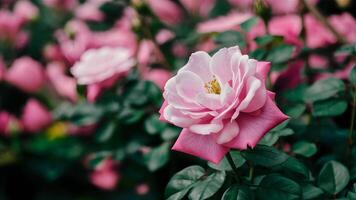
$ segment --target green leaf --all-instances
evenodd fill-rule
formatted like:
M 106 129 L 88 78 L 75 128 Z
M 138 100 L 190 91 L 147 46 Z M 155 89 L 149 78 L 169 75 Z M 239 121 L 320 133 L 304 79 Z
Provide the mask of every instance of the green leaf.
M 252 17 L 250 18 L 242 23 L 241 23 L 240 27 L 245 31 L 248 32 L 250 31 L 252 27 L 256 25 L 258 21 L 258 18 L 256 17 Z
M 146 120 L 144 124 L 145 129 L 147 132 L 148 133 L 152 135 L 159 133 L 167 126 L 167 124 L 160 121 L 159 119 L 159 115 L 155 114 L 153 115 L 152 115 L 148 118 Z
M 214 169 L 222 171 L 231 171 L 232 169 L 226 157 L 224 157 L 222 161 L 217 165 L 210 162 L 208 162 L 208 166 Z M 240 152 L 238 151 L 232 151 L 230 152 L 235 165 L 237 168 L 241 166 L 245 163 L 246 160 L 242 157 Z
M 166 187 L 165 194 L 166 199 L 173 200 L 178 200 L 184 198 L 184 197 L 193 186 L 198 182 L 200 178 L 204 176 L 205 172 L 203 168 L 199 166 L 190 166 L 180 171 L 173 176 Z
M 281 165 L 274 166 L 275 169 L 282 169 L 293 172 L 297 174 L 303 175 L 304 177 L 308 178 L 309 176 L 309 171 L 307 167 L 298 160 L 297 159 L 293 157 L 289 157 L 286 161 L 280 164 Z
M 354 85 L 356 85 L 356 66 L 353 66 L 353 68 L 351 72 L 350 73 L 349 78 L 350 82 Z
M 300 199 L 301 198 L 302 190 L 298 183 L 294 182 L 294 181 L 276 174 L 272 174 L 264 177 L 259 186 L 257 190 L 257 195 L 258 199 L 266 199 L 267 196 L 269 198 L 267 199 L 275 200 L 279 199 L 288 200 Z
M 232 185 L 234 186 L 229 187 L 224 193 L 222 197 L 222 200 L 252 200 L 254 199 L 253 195 L 251 191 L 248 187 L 241 187 L 237 185 Z
M 253 163 L 253 164 L 268 167 L 270 167 L 281 164 L 286 161 L 289 157 L 287 154 L 283 153 L 272 147 L 263 145 L 257 145 L 254 149 L 250 149 L 245 151 L 240 152 L 245 158 Z
M 329 99 L 327 100 L 314 102 L 313 106 L 312 115 L 316 117 L 333 116 L 335 116 L 340 115 L 346 111 L 348 105 L 346 101 L 338 99 Z
M 356 43 L 352 44 L 347 44 L 342 46 L 338 49 L 337 49 L 335 53 L 338 54 L 343 54 L 356 55 Z
M 114 134 L 115 128 L 115 123 L 114 123 L 110 121 L 109 122 L 102 124 L 98 130 L 96 132 L 95 136 L 95 140 L 99 142 L 105 142 L 109 140 L 112 136 Z
M 292 152 L 294 152 L 296 154 L 301 155 L 306 157 L 310 157 L 314 155 L 317 151 L 317 148 L 315 144 L 307 141 L 299 141 L 293 145 L 292 148 Z
M 293 130 L 289 128 L 286 128 L 281 130 L 273 129 L 265 135 L 259 143 L 259 144 L 264 145 L 271 146 L 276 143 L 279 138 L 280 137 L 284 136 L 288 136 L 294 134 L 294 132 Z
M 348 183 L 350 179 L 349 173 L 347 168 L 345 166 L 338 162 L 334 161 L 330 161 L 323 166 L 318 177 L 318 183 L 319 187 L 323 189 L 326 192 L 330 194 L 336 194 L 340 192 L 341 190 L 345 188 Z
M 303 195 L 303 199 L 307 200 L 308 199 L 313 199 L 318 197 L 324 193 L 321 189 L 315 186 L 310 184 L 307 184 L 302 187 Z
M 308 102 L 312 102 L 329 98 L 337 94 L 337 93 L 345 90 L 345 86 L 343 82 L 341 80 L 334 78 L 327 78 L 329 79 L 324 79 L 316 82 L 306 90 L 304 96 L 304 100 Z
M 286 108 L 285 111 L 286 115 L 287 115 L 293 118 L 297 118 L 301 116 L 304 112 L 306 109 L 306 105 L 304 104 L 294 104 L 296 105 L 291 105 Z
M 199 181 L 199 183 L 193 187 L 188 197 L 189 197 L 190 200 L 204 200 L 212 196 L 220 189 L 223 184 L 225 180 L 225 172 L 221 171 L 219 171 L 213 173 L 203 180 Z
M 170 143 L 163 143 L 163 144 L 157 147 L 152 149 L 149 153 L 145 154 L 144 159 L 147 166 L 150 171 L 155 171 L 163 166 L 168 162 L 169 156 Z
M 257 59 L 255 60 L 260 60 L 264 59 L 267 53 L 267 51 L 262 49 L 257 49 L 255 50 L 251 52 L 250 51 L 249 57 L 252 58 Z
M 274 64 L 275 63 L 280 63 L 288 61 L 291 57 L 293 50 L 294 52 L 295 47 L 290 45 L 282 44 L 270 50 L 268 55 L 266 59 Z
M 168 126 L 161 132 L 161 138 L 165 141 L 169 141 L 173 139 L 177 138 L 177 137 L 181 131 L 182 130 L 176 127 L 172 127 Z
M 226 31 L 217 35 L 214 39 L 215 42 L 221 46 L 227 46 L 225 47 L 237 45 L 241 47 L 241 48 L 246 46 L 246 44 L 244 36 L 240 32 L 234 31 Z

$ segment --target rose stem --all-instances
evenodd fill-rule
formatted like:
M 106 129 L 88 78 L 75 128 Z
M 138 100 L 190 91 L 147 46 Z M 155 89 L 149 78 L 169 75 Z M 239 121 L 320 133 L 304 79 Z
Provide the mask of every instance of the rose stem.
M 337 31 L 327 20 L 318 10 L 315 6 L 311 4 L 306 0 L 301 0 L 302 4 L 320 21 L 326 28 L 328 28 L 337 39 L 339 43 L 343 44 L 347 43 L 347 42 L 342 35 L 340 35 Z
M 231 155 L 229 151 L 226 155 L 226 157 L 234 173 L 234 176 L 238 184 L 239 182 L 240 184 L 240 181 L 237 168 L 235 165 Z

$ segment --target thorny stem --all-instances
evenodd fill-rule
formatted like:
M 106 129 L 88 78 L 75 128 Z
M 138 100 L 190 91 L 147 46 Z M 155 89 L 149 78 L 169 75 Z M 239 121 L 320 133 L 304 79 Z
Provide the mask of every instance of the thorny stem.
M 240 180 L 238 172 L 236 165 L 235 165 L 231 155 L 229 151 L 226 155 L 226 157 L 234 173 L 234 177 L 238 184 L 239 182 L 240 184 Z
M 315 6 L 311 4 L 306 0 L 301 0 L 301 2 L 305 8 L 306 7 L 323 25 L 328 29 L 329 29 L 336 38 L 338 41 L 338 42 L 343 44 L 347 43 L 347 42 L 342 35 L 340 35 L 337 31 L 328 21 L 318 10 Z
M 253 179 L 254 171 L 254 167 L 252 163 L 250 162 L 248 162 L 249 170 L 249 178 L 248 176 L 249 181 L 252 181 Z

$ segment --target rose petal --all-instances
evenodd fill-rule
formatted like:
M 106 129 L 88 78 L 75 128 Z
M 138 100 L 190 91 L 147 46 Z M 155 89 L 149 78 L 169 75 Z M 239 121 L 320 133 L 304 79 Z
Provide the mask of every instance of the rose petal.
M 195 134 L 207 135 L 212 133 L 216 133 L 220 131 L 223 127 L 224 126 L 220 123 L 212 123 L 214 122 L 207 124 L 195 124 L 189 127 L 189 130 L 192 132 L 197 133 Z
M 198 120 L 192 119 L 187 116 L 183 114 L 178 110 L 173 107 L 174 106 L 168 105 L 164 110 L 163 114 L 163 118 L 175 125 L 181 127 L 188 127 L 192 125 L 193 124 L 195 124 L 200 121 Z
M 201 135 L 190 132 L 188 129 L 183 129 L 179 137 L 176 142 L 172 148 L 174 150 L 182 152 L 196 156 L 214 163 L 217 164 L 222 160 L 224 156 L 229 150 L 229 148 L 217 144 L 212 136 L 208 135 Z
M 205 92 L 204 89 L 204 84 L 198 75 L 188 71 L 184 71 L 179 73 L 176 77 L 176 87 L 178 95 L 182 97 L 185 100 L 189 102 L 194 102 L 197 95 Z
M 256 73 L 260 75 L 261 76 L 263 81 L 265 81 L 267 79 L 269 71 L 270 71 L 271 63 L 269 62 L 258 62 L 257 64 Z
M 216 142 L 219 144 L 223 144 L 229 142 L 235 138 L 239 133 L 239 127 L 235 120 L 231 122 L 227 122 L 229 123 L 224 124 L 224 128 L 219 132 L 216 138 Z
M 205 83 L 206 83 L 212 80 L 213 78 L 212 74 L 210 70 L 210 63 L 211 57 L 207 53 L 202 51 L 198 51 L 198 52 L 192 54 L 189 59 L 188 63 L 179 70 L 178 74 L 182 72 L 183 71 L 190 71 L 194 73 L 200 77 L 203 81 Z
M 249 147 L 254 147 L 267 132 L 282 122 L 289 118 L 289 117 L 283 114 L 275 104 L 270 97 L 268 97 L 266 103 L 262 108 L 260 114 L 257 116 L 249 115 L 251 114 L 240 113 L 239 117 L 236 120 L 239 126 L 240 130 L 238 135 L 231 142 L 224 144 L 224 146 L 243 150 Z

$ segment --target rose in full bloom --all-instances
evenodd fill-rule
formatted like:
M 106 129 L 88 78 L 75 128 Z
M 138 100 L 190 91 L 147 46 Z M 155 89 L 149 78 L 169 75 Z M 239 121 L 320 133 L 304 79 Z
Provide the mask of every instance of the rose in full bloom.
M 21 119 L 21 121 L 23 125 L 25 130 L 30 132 L 35 133 L 42 130 L 48 126 L 52 121 L 52 116 L 50 112 L 41 103 L 34 99 L 29 99 L 24 108 L 23 113 Z
M 135 62 L 132 57 L 132 53 L 128 49 L 119 47 L 115 48 L 108 47 L 104 47 L 99 49 L 92 49 L 85 52 L 81 57 L 80 61 L 75 64 L 71 69 L 72 74 L 77 78 L 78 84 L 84 85 L 98 83 L 106 80 L 116 75 L 125 74 L 134 66 Z
M 165 101 L 160 111 L 161 115 L 161 119 L 183 128 L 178 139 L 172 149 L 194 155 L 210 161 L 217 164 L 231 148 L 244 150 L 250 147 L 254 147 L 265 134 L 271 129 L 288 118 L 288 116 L 284 115 L 274 103 L 274 94 L 266 89 L 265 81 L 271 65 L 267 62 L 259 62 L 253 59 L 249 59 L 248 55 L 242 55 L 238 46 L 234 47 L 221 49 L 211 57 L 205 52 L 200 51 L 192 54 L 187 64 L 180 69 L 177 74 L 166 83 L 165 89 L 163 94 Z

